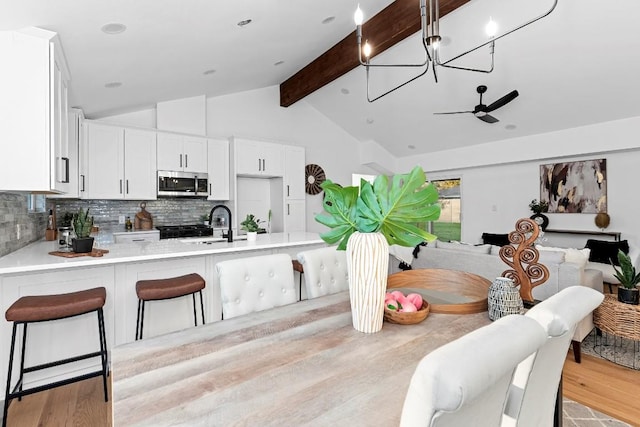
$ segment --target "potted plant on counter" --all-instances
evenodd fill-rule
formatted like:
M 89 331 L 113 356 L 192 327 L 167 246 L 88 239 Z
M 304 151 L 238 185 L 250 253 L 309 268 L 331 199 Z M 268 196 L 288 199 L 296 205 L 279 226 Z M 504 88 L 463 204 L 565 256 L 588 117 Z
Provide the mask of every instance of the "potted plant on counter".
M 257 233 L 260 229 L 259 222 L 261 221 L 252 214 L 247 214 L 246 218 L 241 223 L 241 229 L 247 231 L 247 241 L 256 241 Z
M 88 253 L 92 251 L 94 240 L 90 235 L 93 225 L 93 217 L 89 215 L 89 208 L 85 211 L 80 208 L 73 216 L 72 223 L 74 232 L 76 237 L 72 239 L 72 246 L 73 252 L 80 253 Z
M 326 214 L 317 214 L 315 220 L 332 229 L 319 236 L 329 244 L 338 243 L 338 250 L 347 250 L 347 259 L 353 327 L 359 331 L 369 333 L 379 331 L 382 327 L 388 267 L 388 245 L 413 247 L 425 241 L 433 241 L 436 237 L 418 226 L 438 219 L 440 215 L 437 190 L 432 183 L 427 183 L 422 167 L 415 167 L 410 173 L 394 175 L 391 179 L 383 175 L 377 177 L 373 184 L 361 179 L 360 187 L 344 187 L 329 180 L 324 181 L 321 186 L 325 193 L 323 205 Z
M 614 276 L 618 279 L 621 285 L 618 288 L 618 301 L 629 304 L 638 305 L 640 298 L 640 292 L 637 287 L 640 282 L 640 273 L 637 273 L 636 268 L 634 267 L 628 254 L 626 254 L 621 250 L 619 250 L 617 256 L 620 267 L 619 269 L 612 263 L 615 272 Z

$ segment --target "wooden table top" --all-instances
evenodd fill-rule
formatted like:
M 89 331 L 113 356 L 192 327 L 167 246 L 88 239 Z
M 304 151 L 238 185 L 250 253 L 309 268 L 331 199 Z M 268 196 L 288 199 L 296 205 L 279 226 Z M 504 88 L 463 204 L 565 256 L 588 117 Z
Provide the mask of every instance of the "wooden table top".
M 348 291 L 206 325 L 115 347 L 112 352 L 114 426 L 148 425 L 231 426 L 297 426 L 304 425 L 397 426 L 411 376 L 422 357 L 444 344 L 490 322 L 486 313 L 467 315 L 430 314 L 424 322 L 414 325 L 384 324 L 381 332 L 366 335 L 352 328 Z
M 409 292 L 419 292 L 429 303 L 431 313 L 461 314 L 480 313 L 488 310 L 488 292 L 491 282 L 484 277 L 471 273 L 445 269 L 417 269 L 404 271 L 393 274 L 388 277 L 387 289 L 401 288 Z

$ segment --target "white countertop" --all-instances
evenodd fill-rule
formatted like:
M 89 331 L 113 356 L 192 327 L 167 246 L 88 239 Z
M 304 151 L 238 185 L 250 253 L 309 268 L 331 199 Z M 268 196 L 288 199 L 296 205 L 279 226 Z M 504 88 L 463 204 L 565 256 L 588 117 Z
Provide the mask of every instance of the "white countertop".
M 324 243 L 317 233 L 304 233 L 284 233 L 258 234 L 256 242 L 248 242 L 244 240 L 235 241 L 231 243 L 225 241 L 208 244 L 187 243 L 188 239 L 167 239 L 156 242 L 114 243 L 95 243 L 94 248 L 105 249 L 110 252 L 100 257 L 83 256 L 72 258 L 49 255 L 50 252 L 59 250 L 58 241 L 38 241 L 3 257 L 0 257 L 0 275 L 77 267 L 86 267 L 131 262 L 155 260 L 191 256 L 199 256 L 220 253 L 239 252 L 260 249 L 279 248 Z M 197 241 L 198 237 L 192 240 Z

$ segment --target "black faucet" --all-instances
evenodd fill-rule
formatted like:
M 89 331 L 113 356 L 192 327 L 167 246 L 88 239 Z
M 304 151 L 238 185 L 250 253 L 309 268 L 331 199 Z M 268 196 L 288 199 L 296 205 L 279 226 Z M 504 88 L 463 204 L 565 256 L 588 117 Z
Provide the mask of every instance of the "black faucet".
M 217 205 L 212 208 L 210 212 L 209 219 L 209 224 L 213 225 L 213 214 L 215 210 L 219 208 L 223 208 L 228 214 L 228 223 L 229 221 L 228 228 L 227 241 L 229 242 L 233 242 L 232 227 L 232 215 L 230 210 L 227 206 L 220 204 L 222 205 Z

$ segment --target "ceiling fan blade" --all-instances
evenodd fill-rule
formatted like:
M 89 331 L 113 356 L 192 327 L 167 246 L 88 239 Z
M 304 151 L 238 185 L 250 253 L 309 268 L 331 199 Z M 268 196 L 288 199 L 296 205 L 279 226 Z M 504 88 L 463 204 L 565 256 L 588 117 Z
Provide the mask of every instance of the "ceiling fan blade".
M 496 101 L 488 105 L 484 111 L 486 112 L 490 112 L 502 107 L 503 106 L 510 102 L 514 99 L 519 96 L 518 90 L 514 90 Z
M 474 111 L 459 111 L 457 112 L 442 112 L 432 113 L 435 115 L 440 115 L 457 114 L 470 113 L 474 113 Z
M 475 116 L 479 119 L 485 122 L 490 123 L 495 123 L 499 121 L 498 119 L 488 114 L 487 114 L 480 116 Z

